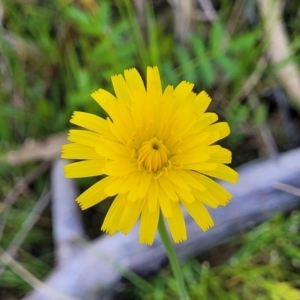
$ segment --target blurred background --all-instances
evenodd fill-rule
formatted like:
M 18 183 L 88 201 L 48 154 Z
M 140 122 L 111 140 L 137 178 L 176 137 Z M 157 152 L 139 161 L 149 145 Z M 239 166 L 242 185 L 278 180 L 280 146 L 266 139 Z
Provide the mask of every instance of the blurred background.
M 51 0 L 1 0 L 0 5 L 0 240 L 0 299 L 7 300 L 20 299 L 33 288 L 25 276 L 33 276 L 41 281 L 55 266 L 55 248 L 52 237 L 51 188 L 49 179 L 52 161 L 59 156 L 61 144 L 65 141 L 71 114 L 76 109 L 105 116 L 105 112 L 91 99 L 90 94 L 100 87 L 112 91 L 110 76 L 135 66 L 144 77 L 147 65 L 158 65 L 164 86 L 186 80 L 195 84 L 194 91 L 206 90 L 214 100 L 209 110 L 214 111 L 231 125 L 232 134 L 222 144 L 233 151 L 233 168 L 260 158 L 272 158 L 279 153 L 300 147 L 300 111 L 300 1 L 256 0 L 133 0 Z M 300 266 L 299 235 L 300 213 L 295 211 L 287 215 L 279 215 L 231 241 L 222 251 L 222 257 L 216 249 L 203 259 L 192 258 L 184 263 L 183 269 L 189 281 L 189 290 L 194 299 L 254 299 L 300 299 Z M 164 291 L 177 290 L 170 271 L 167 267 L 150 281 L 159 293 L 145 295 L 138 285 L 130 282 L 122 287 L 116 299 L 171 299 L 164 295 Z M 86 235 L 92 239 L 100 235 L 99 226 L 109 206 L 109 202 L 82 212 Z M 16 268 L 5 266 L 4 250 L 8 251 L 17 263 L 25 269 L 25 273 L 18 273 Z M 85 179 L 77 181 L 80 191 L 90 186 L 97 179 Z

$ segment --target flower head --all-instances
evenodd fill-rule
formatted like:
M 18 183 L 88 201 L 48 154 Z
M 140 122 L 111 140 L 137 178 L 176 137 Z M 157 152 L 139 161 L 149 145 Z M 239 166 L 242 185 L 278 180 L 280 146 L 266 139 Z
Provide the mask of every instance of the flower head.
M 210 177 L 227 181 L 233 183 L 237 183 L 238 173 L 225 165 L 231 162 L 231 151 L 213 143 L 229 135 L 230 129 L 226 122 L 215 123 L 218 118 L 216 114 L 205 112 L 212 99 L 203 91 L 198 94 L 192 92 L 193 84 L 183 81 L 175 88 L 168 86 L 163 92 L 158 67 L 148 67 L 146 88 L 137 69 L 125 70 L 124 75 L 111 76 L 116 97 L 101 88 L 91 95 L 105 110 L 109 116 L 105 119 L 85 112 L 74 112 L 70 122 L 82 128 L 69 131 L 68 140 L 73 142 L 62 147 L 62 157 L 68 159 L 77 159 L 82 161 L 69 164 L 65 167 L 66 177 L 73 178 L 106 175 L 76 199 L 82 209 L 86 209 L 104 200 L 110 196 L 116 196 L 103 222 L 101 229 L 110 234 L 120 231 L 125 234 L 129 232 L 140 217 L 140 243 L 152 244 L 156 233 L 160 211 L 167 222 L 174 242 L 180 242 L 187 239 L 186 227 L 182 210 L 183 206 L 203 231 L 215 225 L 205 206 L 216 208 L 220 205 L 226 206 L 232 195 Z

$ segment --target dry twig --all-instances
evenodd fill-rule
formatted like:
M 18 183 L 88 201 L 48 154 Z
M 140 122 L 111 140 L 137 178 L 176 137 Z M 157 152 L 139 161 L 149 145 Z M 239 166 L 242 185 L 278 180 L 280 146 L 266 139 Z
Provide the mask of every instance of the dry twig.
M 47 192 L 39 199 L 33 208 L 31 212 L 22 225 L 21 229 L 19 230 L 15 236 L 6 250 L 6 253 L 13 257 L 15 256 L 19 248 L 38 219 L 41 214 L 49 203 L 50 201 L 50 192 Z M 0 277 L 3 272 L 4 270 L 5 269 L 0 267 Z
M 289 185 L 281 182 L 275 182 L 273 185 L 274 188 L 281 190 L 294 195 L 300 197 L 300 188 L 298 188 L 294 186 Z
M 181 44 L 186 44 L 188 40 L 188 38 L 190 34 L 191 21 L 193 13 L 193 0 L 168 0 L 169 4 L 170 3 L 173 8 L 174 15 L 175 35 L 178 40 Z
M 49 136 L 48 138 L 43 141 L 38 141 L 32 140 L 28 141 L 23 145 L 19 149 L 8 152 L 5 156 L 0 157 L 0 163 L 8 163 L 12 165 L 21 165 L 25 163 L 38 160 L 47 161 L 51 161 L 59 156 L 61 151 L 61 145 L 67 143 L 67 134 L 63 132 Z
M 147 19 L 146 8 L 146 4 L 147 4 L 145 0 L 134 0 L 133 2 L 135 9 L 136 15 L 140 28 L 141 31 L 143 35 L 144 39 L 146 39 L 147 35 Z
M 205 16 L 207 21 L 212 22 L 217 20 L 218 18 L 218 16 L 211 1 L 209 0 L 198 0 L 199 4 L 201 7 L 203 11 L 204 16 Z
M 300 108 L 300 74 L 296 62 L 292 59 L 288 36 L 281 16 L 282 14 L 282 4 L 280 0 L 258 0 L 258 6 L 262 17 L 265 23 L 265 33 L 267 36 L 267 49 L 271 62 L 275 66 L 278 77 L 284 87 L 291 97 L 295 100 Z
M 43 162 L 45 163 L 42 163 L 36 167 L 30 170 L 31 171 L 22 178 L 18 180 L 14 187 L 3 200 L 0 206 L 0 212 L 1 216 L 0 223 L 0 241 L 2 236 L 5 226 L 9 213 L 9 211 L 11 207 L 18 198 L 27 188 L 29 184 L 48 169 L 49 164 L 47 162 Z
M 56 291 L 49 287 L 38 279 L 31 273 L 26 269 L 11 256 L 0 247 L 0 261 L 4 264 L 10 268 L 24 280 L 43 295 L 47 297 L 52 300 L 54 299 L 57 300 L 80 300 L 77 298 L 71 297 L 64 295 L 61 293 Z
M 266 121 L 267 120 L 262 120 L 262 122 L 256 126 L 258 127 L 253 130 L 257 133 L 258 132 L 259 141 L 260 147 L 265 157 L 275 157 L 278 153 L 278 151 L 276 143 L 271 131 Z M 253 110 L 253 111 L 257 111 L 260 105 L 258 95 L 257 97 L 256 93 L 252 92 L 248 96 L 249 103 Z

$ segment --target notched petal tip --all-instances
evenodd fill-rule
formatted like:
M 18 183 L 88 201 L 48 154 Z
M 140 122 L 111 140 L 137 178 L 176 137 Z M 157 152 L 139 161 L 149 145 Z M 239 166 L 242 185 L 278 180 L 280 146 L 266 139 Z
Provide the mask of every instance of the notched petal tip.
M 81 201 L 78 200 L 79 197 L 78 196 L 75 200 L 76 204 L 77 203 L 81 210 L 84 210 L 88 208 L 84 208 Z
M 201 228 L 205 233 L 207 231 L 211 228 L 215 226 L 213 225 L 215 225 L 213 221 L 211 223 L 207 223 L 206 226 Z
M 129 68 L 125 70 L 124 73 L 125 73 L 135 72 L 133 73 L 138 72 L 136 68 Z
M 178 244 L 183 242 L 187 240 L 187 236 L 183 238 L 181 238 L 178 240 L 174 240 L 174 243 Z
M 196 94 L 192 92 L 192 90 L 194 86 L 194 84 L 190 82 L 186 81 L 181 81 L 176 87 L 174 90 L 174 93 L 175 97 L 181 101 L 185 100 L 190 94 L 194 94 L 194 95 Z
M 96 97 L 99 92 L 100 94 L 103 89 L 100 88 L 90 94 L 91 97 L 94 98 Z
M 115 74 L 111 76 L 111 80 L 118 79 L 116 78 L 121 78 L 124 76 L 121 74 Z
M 159 83 L 160 85 L 161 83 L 161 81 L 159 71 L 157 66 L 153 66 L 153 67 L 148 66 L 147 69 L 147 84 L 149 84 L 149 82 L 154 81 Z
M 68 164 L 64 166 L 63 165 L 64 177 L 68 179 L 73 178 L 69 172 L 69 164 Z
M 210 100 L 211 98 L 208 93 L 204 90 L 202 90 L 199 94 L 200 96 L 209 98 Z
M 154 241 L 151 241 L 144 239 L 139 238 L 139 243 L 142 244 L 149 245 L 147 246 L 152 246 L 152 245 Z
M 102 231 L 107 234 L 111 236 L 115 234 L 116 232 L 116 230 L 111 230 L 107 228 L 103 228 L 103 226 L 99 229 Z
M 150 71 L 159 72 L 158 67 L 156 66 L 147 66 L 147 71 L 150 70 Z
M 236 174 L 236 177 L 234 178 L 232 183 L 235 184 L 237 184 L 239 180 L 239 175 L 235 170 Z

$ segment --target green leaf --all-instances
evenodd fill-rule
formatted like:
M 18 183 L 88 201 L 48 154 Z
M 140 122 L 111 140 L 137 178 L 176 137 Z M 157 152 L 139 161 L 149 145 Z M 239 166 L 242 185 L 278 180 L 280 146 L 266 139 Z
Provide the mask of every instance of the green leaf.
M 215 22 L 212 27 L 211 30 L 210 34 L 209 45 L 210 45 L 209 50 L 212 54 L 212 56 L 217 56 L 224 52 L 225 49 L 224 44 L 224 32 L 223 25 L 219 22 Z
M 198 67 L 199 72 L 202 76 L 201 77 L 204 86 L 210 86 L 214 83 L 216 75 L 215 71 L 213 67 L 210 59 L 205 49 L 204 43 L 202 39 L 193 35 L 190 37 L 191 45 L 196 56 L 195 58 L 196 64 Z
M 181 46 L 178 46 L 175 50 L 175 54 L 179 61 L 182 69 L 183 71 L 183 76 L 185 79 L 186 80 L 192 82 L 196 82 L 197 80 L 197 76 L 195 70 L 195 66 L 193 63 L 189 53 L 186 49 Z
M 241 53 L 241 52 L 245 53 L 245 51 L 246 51 L 253 48 L 255 45 L 257 41 L 258 35 L 256 31 L 251 32 L 245 33 L 239 36 L 233 37 L 230 42 L 228 46 L 228 50 L 233 52 L 236 53 Z
M 222 68 L 225 73 L 226 80 L 233 80 L 235 77 L 237 73 L 238 69 L 238 67 L 234 59 L 227 57 L 229 56 L 223 55 L 221 55 L 216 58 L 216 63 Z

